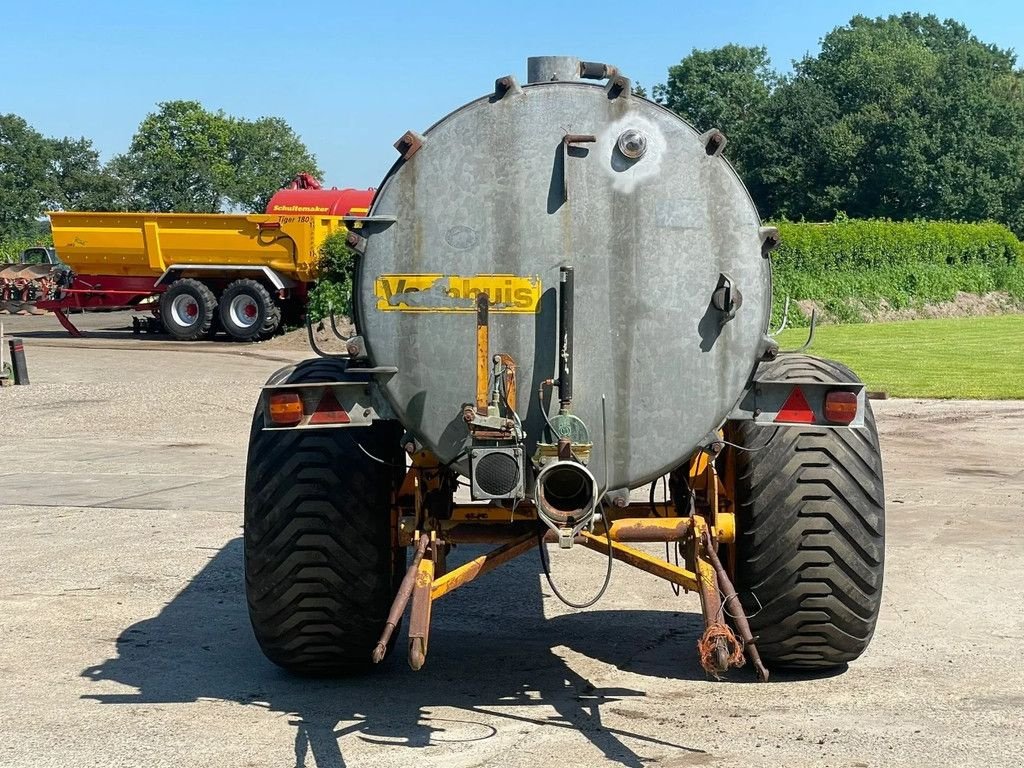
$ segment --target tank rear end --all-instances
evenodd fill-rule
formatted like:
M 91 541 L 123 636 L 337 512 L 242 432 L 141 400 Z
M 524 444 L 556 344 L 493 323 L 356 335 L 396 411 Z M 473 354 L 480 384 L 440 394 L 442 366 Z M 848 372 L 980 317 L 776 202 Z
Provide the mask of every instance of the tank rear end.
M 447 115 L 411 143 L 381 185 L 369 217 L 380 221 L 367 230 L 358 283 L 359 325 L 373 363 L 398 368 L 386 385 L 388 399 L 405 427 L 443 461 L 459 464 L 469 445 L 462 405 L 474 400 L 476 296 L 488 295 L 491 354 L 505 354 L 515 362 L 518 400 L 508 404 L 523 421 L 524 452 L 533 457 L 554 412 L 536 396 L 542 382 L 559 378 L 558 305 L 561 268 L 571 267 L 574 273 L 573 412 L 593 436 L 589 463 L 600 488 L 631 488 L 657 478 L 684 461 L 733 408 L 765 349 L 770 306 L 770 265 L 762 250 L 764 234 L 749 195 L 721 152 L 721 134 L 701 135 L 672 112 L 630 93 L 628 82 L 617 74 L 603 83 L 580 80 L 580 61 L 562 56 L 531 59 L 532 83 L 497 90 Z M 727 305 L 715 303 L 724 290 L 732 295 Z
M 605 593 L 615 559 L 699 595 L 704 628 L 697 643 L 701 664 L 714 678 L 748 662 L 762 681 L 773 667 L 818 668 L 844 665 L 866 650 L 879 611 L 884 553 L 884 496 L 877 434 L 863 385 L 845 365 L 780 351 L 768 332 L 771 303 L 770 253 L 778 232 L 762 225 L 745 188 L 722 154 L 726 139 L 717 129 L 699 133 L 669 110 L 632 94 L 629 81 L 614 66 L 559 56 L 531 59 L 527 84 L 500 76 L 492 92 L 449 113 L 422 134 L 409 131 L 395 143 L 399 158 L 382 183 L 368 215 L 347 233 L 357 257 L 355 291 L 357 335 L 344 339 L 345 354 L 320 353 L 320 357 L 277 372 L 264 389 L 254 417 L 245 493 L 246 580 L 256 637 L 268 658 L 297 673 L 356 672 L 380 663 L 395 645 L 397 626 L 408 615 L 408 661 L 414 670 L 425 665 L 434 602 L 536 547 L 552 593 L 576 609 L 590 606 Z M 608 559 L 588 601 L 566 599 L 548 566 L 548 547 L 593 549 Z M 486 543 L 496 548 L 457 566 L 447 560 L 454 546 Z M 637 543 L 665 545 L 673 555 L 655 557 Z

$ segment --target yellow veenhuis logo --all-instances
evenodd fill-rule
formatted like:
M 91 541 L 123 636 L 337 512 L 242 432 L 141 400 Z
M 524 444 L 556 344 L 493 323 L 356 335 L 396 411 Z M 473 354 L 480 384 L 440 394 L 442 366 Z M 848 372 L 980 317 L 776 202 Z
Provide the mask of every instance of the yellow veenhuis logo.
M 538 310 L 541 294 L 541 278 L 502 274 L 463 276 L 435 274 L 387 274 L 378 276 L 374 285 L 378 311 L 433 312 L 475 312 L 477 295 L 484 292 L 489 296 L 491 312 L 534 313 Z

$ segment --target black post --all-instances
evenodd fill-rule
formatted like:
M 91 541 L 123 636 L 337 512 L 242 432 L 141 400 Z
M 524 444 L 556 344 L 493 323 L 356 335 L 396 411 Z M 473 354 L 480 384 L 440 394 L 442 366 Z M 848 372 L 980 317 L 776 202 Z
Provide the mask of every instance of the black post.
M 562 409 L 567 409 L 571 404 L 573 393 L 573 327 L 574 305 L 574 268 L 570 266 L 562 266 L 560 270 L 560 286 L 559 295 L 558 342 L 559 372 L 558 379 L 560 404 Z
M 17 385 L 28 385 L 29 383 L 27 364 L 24 351 L 24 347 L 22 339 L 18 338 L 11 338 L 9 341 L 10 357 L 13 374 L 14 383 Z

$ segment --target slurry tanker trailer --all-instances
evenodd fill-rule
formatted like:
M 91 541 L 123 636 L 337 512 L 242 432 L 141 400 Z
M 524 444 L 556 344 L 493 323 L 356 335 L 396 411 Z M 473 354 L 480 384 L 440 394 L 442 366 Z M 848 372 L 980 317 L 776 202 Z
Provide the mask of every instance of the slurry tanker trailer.
M 248 455 L 244 528 L 246 581 L 251 619 L 260 647 L 273 662 L 299 673 L 347 673 L 371 668 L 391 651 L 407 611 L 408 661 L 415 670 L 425 663 L 434 601 L 536 547 L 556 595 L 563 596 L 549 568 L 553 549 L 562 561 L 585 549 L 628 564 L 698 595 L 704 619 L 697 645 L 702 665 L 713 676 L 749 662 L 763 681 L 771 668 L 817 669 L 850 663 L 867 649 L 880 607 L 884 543 L 883 480 L 877 433 L 863 384 L 842 364 L 780 349 L 769 333 L 772 249 L 778 242 L 777 230 L 763 225 L 743 184 L 722 153 L 726 139 L 718 129 L 700 133 L 671 111 L 631 92 L 630 81 L 612 66 L 564 57 L 530 58 L 527 83 L 501 76 L 491 92 L 454 110 L 421 134 L 409 131 L 395 144 L 400 156 L 348 240 L 357 253 L 355 325 L 344 357 L 326 354 L 280 371 L 267 382 L 255 410 Z M 449 553 L 462 543 L 495 547 L 457 566 Z M 655 494 L 653 483 L 666 476 L 668 492 Z

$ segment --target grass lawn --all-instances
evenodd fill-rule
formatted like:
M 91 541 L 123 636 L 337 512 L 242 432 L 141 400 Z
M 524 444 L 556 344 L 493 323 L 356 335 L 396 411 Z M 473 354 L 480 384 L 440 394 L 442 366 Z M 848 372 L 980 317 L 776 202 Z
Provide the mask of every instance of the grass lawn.
M 1024 314 L 897 322 L 819 326 L 808 352 L 817 356 L 839 360 L 850 366 L 872 390 L 884 390 L 894 397 L 987 399 L 1024 399 Z M 777 338 L 783 350 L 798 347 L 806 340 L 807 329 L 798 328 L 785 331 Z

